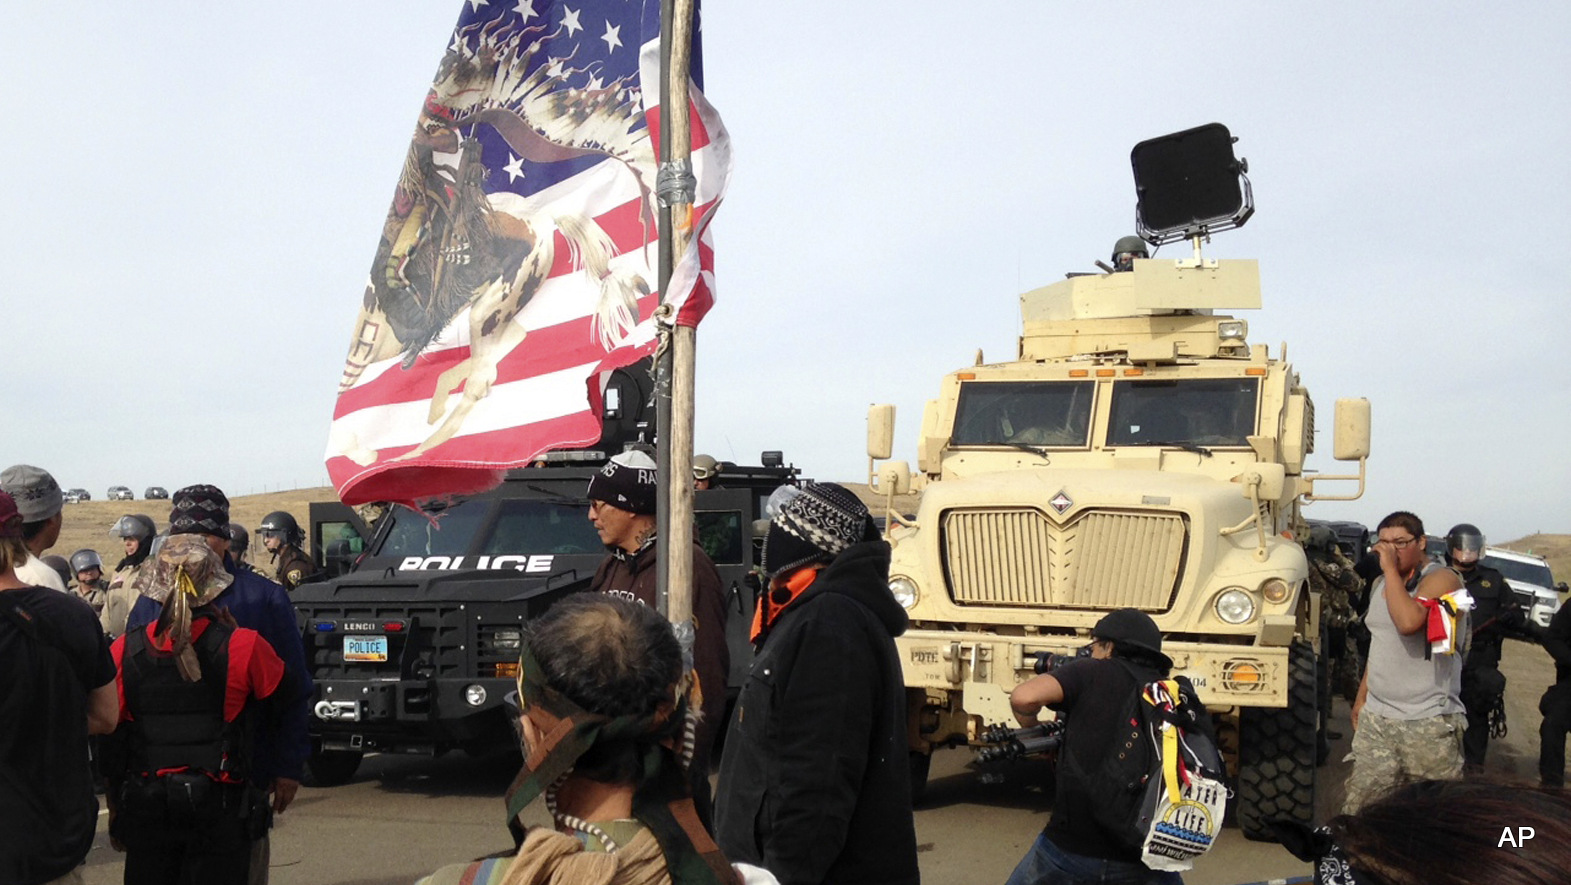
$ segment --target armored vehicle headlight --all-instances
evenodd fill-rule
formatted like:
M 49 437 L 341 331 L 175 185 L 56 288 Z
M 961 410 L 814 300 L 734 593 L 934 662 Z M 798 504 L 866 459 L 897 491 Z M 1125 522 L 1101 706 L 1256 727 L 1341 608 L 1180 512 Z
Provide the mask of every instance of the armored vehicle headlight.
M 1220 321 L 1217 325 L 1218 338 L 1222 340 L 1235 340 L 1240 341 L 1244 340 L 1247 334 L 1247 322 L 1242 320 Z
M 485 703 L 487 696 L 487 692 L 484 686 L 477 684 L 473 684 L 466 687 L 464 693 L 465 700 L 470 706 L 479 707 Z
M 915 606 L 918 596 L 918 590 L 915 582 L 905 576 L 897 576 L 890 579 L 889 588 L 896 601 L 904 608 L 908 610 Z
M 490 650 L 494 652 L 519 652 L 521 647 L 521 630 L 514 628 L 502 628 L 496 630 L 491 639 Z
M 1250 621 L 1255 616 L 1256 606 L 1253 598 L 1246 590 L 1235 587 L 1224 590 L 1216 598 L 1215 609 L 1219 618 L 1228 624 L 1237 625 Z
M 1288 598 L 1290 590 L 1288 583 L 1280 578 L 1270 578 L 1261 585 L 1261 592 L 1266 601 L 1275 604 L 1283 602 Z

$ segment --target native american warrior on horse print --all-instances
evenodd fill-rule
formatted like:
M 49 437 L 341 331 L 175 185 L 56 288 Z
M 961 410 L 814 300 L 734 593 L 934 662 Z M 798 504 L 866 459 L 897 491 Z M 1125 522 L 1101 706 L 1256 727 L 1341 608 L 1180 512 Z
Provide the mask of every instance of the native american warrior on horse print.
M 565 313 L 590 316 L 588 341 L 607 353 L 623 343 L 640 319 L 638 299 L 651 293 L 654 153 L 639 94 L 636 45 L 619 47 L 608 21 L 605 51 L 560 53 L 576 22 L 531 26 L 499 19 L 458 27 L 424 104 L 374 261 L 340 385 L 340 393 L 353 388 L 372 365 L 402 357 L 388 372 L 411 372 L 425 354 L 467 345 L 468 355 L 436 374 L 426 420 L 430 435 L 395 461 L 419 457 L 454 437 L 497 381 L 499 362 L 525 341 L 530 327 L 519 317 L 545 290 L 576 302 Z M 606 193 L 626 192 L 622 205 L 638 230 L 617 240 L 596 218 L 619 199 L 605 200 Z M 352 439 L 338 439 L 333 445 L 363 467 L 376 461 L 380 453 Z M 587 180 L 600 201 L 581 195 Z M 582 28 L 580 46 L 595 39 Z

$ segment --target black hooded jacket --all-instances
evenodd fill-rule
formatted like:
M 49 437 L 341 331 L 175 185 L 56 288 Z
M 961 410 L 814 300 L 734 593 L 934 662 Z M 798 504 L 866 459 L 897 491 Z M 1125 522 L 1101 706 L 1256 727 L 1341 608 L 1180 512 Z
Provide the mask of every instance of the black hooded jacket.
M 919 882 L 906 734 L 906 703 L 902 671 L 893 638 L 906 630 L 907 616 L 888 590 L 889 547 L 882 540 L 859 543 L 843 551 L 779 617 L 762 641 L 731 721 L 717 787 L 716 837 L 728 859 L 766 867 L 784 885 L 847 883 L 909 885 Z

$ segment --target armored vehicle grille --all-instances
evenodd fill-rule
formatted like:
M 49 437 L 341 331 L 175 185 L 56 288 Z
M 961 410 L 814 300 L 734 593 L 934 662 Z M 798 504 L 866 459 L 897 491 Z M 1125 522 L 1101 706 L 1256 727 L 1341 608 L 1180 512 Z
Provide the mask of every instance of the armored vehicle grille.
M 466 665 L 465 641 L 467 637 L 465 612 L 456 604 L 441 605 L 397 604 L 360 604 L 302 607 L 306 658 L 315 679 L 420 679 L 469 676 L 472 668 Z M 345 633 L 387 637 L 387 660 L 344 661 Z M 391 620 L 403 621 L 403 629 L 388 632 L 382 625 Z M 344 625 L 363 622 L 373 629 L 359 630 Z M 326 630 L 318 629 L 318 622 L 333 625 Z
M 1154 612 L 1167 610 L 1174 596 L 1186 549 L 1187 524 L 1179 513 L 1099 510 L 1081 513 L 1064 525 L 1055 524 L 1041 509 L 1025 508 L 1006 510 L 950 510 L 942 521 L 942 548 L 946 577 L 954 603 L 962 605 L 1108 609 L 1131 607 Z

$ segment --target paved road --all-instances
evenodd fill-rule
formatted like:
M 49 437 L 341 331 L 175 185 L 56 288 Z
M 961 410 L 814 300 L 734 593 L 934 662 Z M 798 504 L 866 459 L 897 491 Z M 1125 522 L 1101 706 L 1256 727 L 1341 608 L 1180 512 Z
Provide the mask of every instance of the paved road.
M 271 877 L 275 885 L 389 885 L 409 882 L 438 866 L 509 848 L 500 796 L 518 767 L 516 757 L 468 758 L 458 754 L 438 759 L 371 757 L 352 784 L 332 789 L 305 788 L 274 834 Z M 951 749 L 936 756 L 928 796 L 916 814 L 921 867 L 926 885 L 995 885 L 1004 881 L 1046 820 L 1048 800 L 1038 786 L 1041 766 L 1023 762 L 1006 771 L 1003 783 L 983 783 L 967 766 L 971 752 Z M 1505 658 L 1510 735 L 1490 748 L 1489 768 L 1504 776 L 1536 781 L 1538 697 L 1551 679 L 1548 656 L 1535 647 L 1508 642 Z M 1189 885 L 1231 885 L 1307 875 L 1309 869 L 1275 845 L 1249 842 L 1229 828 L 1218 846 L 1185 877 Z M 1319 820 L 1335 813 L 1348 767 L 1343 760 L 1351 734 L 1346 721 L 1347 705 L 1337 700 L 1335 728 L 1345 736 L 1334 744 L 1331 764 L 1320 770 Z M 88 885 L 120 883 L 122 863 L 101 831 L 85 872 Z

